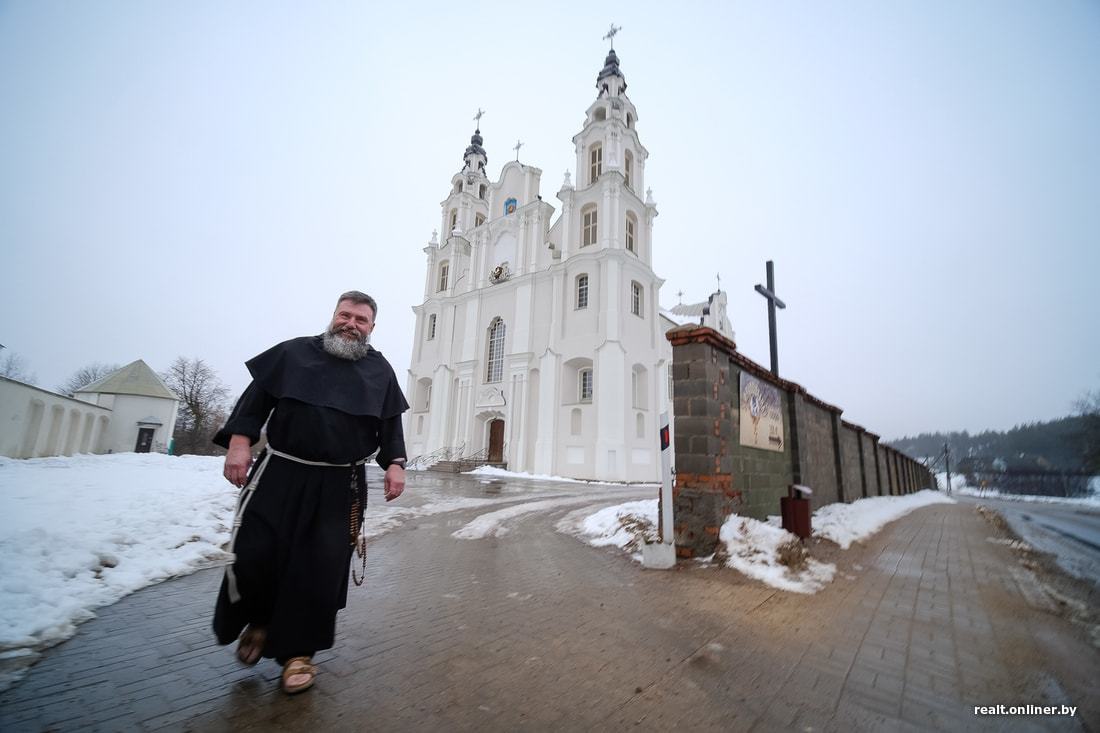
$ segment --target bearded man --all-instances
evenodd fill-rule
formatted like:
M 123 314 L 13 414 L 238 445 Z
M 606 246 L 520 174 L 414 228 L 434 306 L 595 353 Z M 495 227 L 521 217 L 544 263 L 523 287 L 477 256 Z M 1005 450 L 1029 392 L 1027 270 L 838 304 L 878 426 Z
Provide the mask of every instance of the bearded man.
M 224 469 L 225 479 L 242 489 L 229 550 L 233 556 L 218 594 L 213 624 L 218 641 L 225 645 L 239 638 L 237 653 L 241 662 L 252 665 L 262 657 L 274 658 L 283 666 L 282 687 L 288 694 L 303 691 L 313 685 L 316 672 L 311 656 L 334 645 L 336 613 L 347 604 L 349 561 L 357 547 L 366 501 L 365 462 L 377 450 L 377 462 L 385 471 L 384 492 L 387 502 L 400 496 L 405 486 L 404 466 L 406 455 L 400 416 L 408 407 L 389 362 L 368 343 L 377 315 L 376 301 L 359 290 L 342 293 L 328 328 L 321 336 L 296 338 L 282 343 L 246 362 L 253 379 L 213 442 L 228 449 Z M 268 443 L 253 466 L 251 450 L 266 422 Z

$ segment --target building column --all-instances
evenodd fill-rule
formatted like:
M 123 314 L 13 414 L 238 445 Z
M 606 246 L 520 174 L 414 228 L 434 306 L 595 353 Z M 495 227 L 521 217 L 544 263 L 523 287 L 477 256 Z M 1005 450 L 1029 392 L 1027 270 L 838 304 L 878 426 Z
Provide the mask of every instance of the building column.
M 557 417 L 560 411 L 559 386 L 560 376 L 560 357 L 548 349 L 540 359 L 539 366 L 540 376 L 538 402 L 539 406 L 537 434 L 535 438 L 535 458 L 533 468 L 534 473 L 554 476 L 555 464 Z
M 594 461 L 595 477 L 600 480 L 621 481 L 626 478 L 626 463 L 629 459 L 627 442 L 625 438 L 624 425 L 627 415 L 627 393 L 630 388 L 631 380 L 627 373 L 625 355 L 619 342 L 606 342 L 598 349 L 594 366 L 595 374 L 596 439 Z

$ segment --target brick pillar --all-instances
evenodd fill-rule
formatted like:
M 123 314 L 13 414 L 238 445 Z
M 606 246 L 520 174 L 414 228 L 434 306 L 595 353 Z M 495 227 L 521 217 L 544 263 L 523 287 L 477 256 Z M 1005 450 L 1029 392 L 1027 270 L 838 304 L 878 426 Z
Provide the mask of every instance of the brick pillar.
M 732 487 L 732 459 L 728 450 L 738 437 L 733 434 L 733 402 L 736 386 L 731 383 L 729 357 L 722 344 L 711 343 L 711 338 L 681 344 L 673 340 L 673 354 L 676 478 L 673 494 L 674 508 L 674 532 L 677 555 L 684 558 L 707 556 L 716 550 L 720 526 L 742 503 L 741 493 Z

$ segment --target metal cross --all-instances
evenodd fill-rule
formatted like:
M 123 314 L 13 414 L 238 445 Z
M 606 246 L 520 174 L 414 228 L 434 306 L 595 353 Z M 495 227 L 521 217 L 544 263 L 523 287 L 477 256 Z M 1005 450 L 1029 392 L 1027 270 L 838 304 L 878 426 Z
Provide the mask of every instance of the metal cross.
M 622 29 L 621 26 L 617 27 L 611 24 L 608 33 L 603 36 L 603 40 L 609 40 L 612 48 L 613 48 L 613 40 L 615 35 Z
M 768 300 L 771 367 L 771 372 L 778 377 L 777 337 L 776 328 L 776 308 L 785 309 L 786 305 L 775 293 L 773 261 L 766 261 L 767 288 L 757 284 L 754 289 Z
M 678 299 L 681 304 L 682 304 L 682 299 L 683 291 L 681 290 L 677 292 Z
M 480 120 L 484 113 L 484 111 L 479 106 L 477 114 L 473 118 L 477 124 L 478 131 L 480 127 Z
M 720 273 L 716 273 L 717 285 L 717 290 L 719 291 L 721 290 L 720 277 Z
M 521 142 L 521 141 L 517 139 L 517 142 L 513 149 L 516 151 L 516 161 L 518 162 L 519 151 L 522 146 L 525 144 Z

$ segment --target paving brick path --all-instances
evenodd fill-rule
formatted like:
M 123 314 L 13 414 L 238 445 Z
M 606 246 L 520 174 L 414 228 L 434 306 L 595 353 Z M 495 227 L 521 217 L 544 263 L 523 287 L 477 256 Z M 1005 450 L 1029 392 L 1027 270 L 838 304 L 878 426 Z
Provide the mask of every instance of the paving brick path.
M 73 639 L 49 651 L 24 679 L 0 695 L 0 730 L 514 731 L 573 730 L 1096 730 L 1100 725 L 1095 679 L 1100 679 L 1100 656 L 1077 628 L 1034 603 L 1043 597 L 1009 548 L 986 541 L 997 532 L 969 505 L 926 507 L 890 525 L 863 546 L 830 553 L 838 563 L 837 579 L 813 597 L 776 591 L 730 570 L 690 566 L 667 572 L 646 571 L 616 551 L 588 547 L 553 527 L 575 504 L 517 517 L 504 536 L 462 541 L 451 533 L 496 505 L 414 518 L 372 542 L 366 587 L 352 590 L 349 608 L 340 615 L 337 647 L 316 657 L 321 669 L 315 688 L 291 699 L 278 691 L 279 668 L 267 659 L 254 668 L 241 668 L 230 648 L 215 647 L 208 626 L 220 570 L 206 570 L 140 591 L 101 611 Z M 484 484 L 466 477 L 420 474 L 411 482 L 411 505 L 419 488 L 438 494 L 494 497 L 511 507 L 526 494 L 600 490 L 536 483 Z M 974 717 L 973 705 L 1075 704 L 1078 717 Z M 637 497 L 638 491 L 619 491 L 600 497 L 606 505 Z

